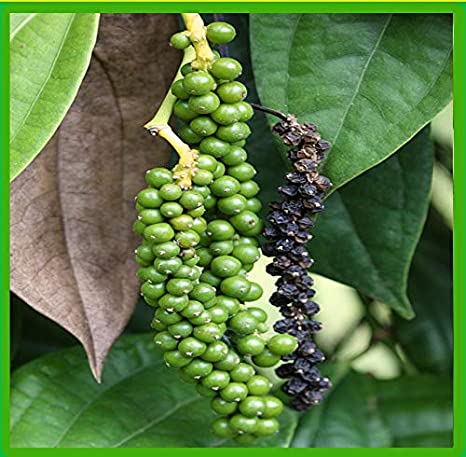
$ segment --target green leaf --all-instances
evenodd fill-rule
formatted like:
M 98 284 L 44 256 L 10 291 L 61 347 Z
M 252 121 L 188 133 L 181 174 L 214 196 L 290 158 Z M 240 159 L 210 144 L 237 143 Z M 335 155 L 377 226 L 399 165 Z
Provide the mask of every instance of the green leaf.
M 84 352 L 81 348 L 74 348 L 39 358 L 16 371 L 12 377 L 10 437 L 12 447 L 60 447 L 64 448 L 85 447 L 101 448 L 122 447 L 232 447 L 235 443 L 218 440 L 207 430 L 214 417 L 209 405 L 209 400 L 198 395 L 192 385 L 181 382 L 176 371 L 166 367 L 161 356 L 148 335 L 122 337 L 112 350 L 105 366 L 102 385 L 97 384 L 90 373 Z M 288 410 L 282 416 L 281 432 L 256 444 L 261 447 L 287 447 L 291 441 L 296 422 L 296 414 Z
M 426 217 L 431 182 L 433 161 L 433 148 L 427 130 L 424 130 L 388 160 L 365 173 L 332 195 L 326 202 L 326 209 L 317 220 L 314 237 L 310 244 L 310 253 L 316 259 L 315 268 L 316 272 L 356 288 L 371 298 L 384 302 L 405 318 L 412 318 L 413 314 L 407 294 L 407 281 L 410 263 Z
M 403 377 L 387 381 L 378 381 L 367 375 L 358 374 L 353 372 L 330 391 L 324 403 L 303 415 L 298 426 L 291 447 L 450 447 L 452 439 L 452 405 L 451 382 L 448 378 L 423 376 Z
M 260 14 L 251 16 L 251 47 L 253 67 L 260 98 L 265 105 L 297 115 L 300 120 L 316 122 L 323 137 L 334 144 L 322 171 L 334 182 L 333 191 L 363 172 L 384 160 L 412 137 L 446 105 L 452 96 L 452 23 L 450 15 L 427 14 Z
M 389 429 L 393 439 L 392 447 L 452 447 L 453 418 L 452 409 L 452 383 L 449 377 L 412 376 L 388 381 L 381 381 L 377 383 L 377 390 L 379 401 L 380 411 Z
M 11 84 L 10 99 L 10 180 L 14 179 L 34 158 L 43 148 L 60 124 L 76 95 L 89 64 L 98 29 L 98 14 L 52 13 L 11 15 L 10 49 L 10 80 Z
M 325 401 L 319 406 L 315 408 L 301 418 L 292 443 L 292 447 L 389 447 L 391 443 L 390 435 L 377 407 L 377 402 L 374 381 L 371 377 L 350 373 L 337 385 Z
M 440 215 L 431 209 L 420 241 L 417 247 L 409 275 L 408 291 L 417 317 L 409 322 L 396 318 L 394 324 L 394 329 L 396 337 L 407 354 L 410 361 L 421 370 L 434 373 L 451 375 L 453 362 L 453 340 L 452 329 L 453 325 L 452 266 L 452 234 L 450 230 L 444 223 Z

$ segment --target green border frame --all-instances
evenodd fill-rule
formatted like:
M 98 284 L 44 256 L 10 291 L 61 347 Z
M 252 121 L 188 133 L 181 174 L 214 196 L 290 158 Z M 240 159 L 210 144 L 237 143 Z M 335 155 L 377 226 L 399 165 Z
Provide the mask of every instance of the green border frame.
M 454 446 L 450 448 L 318 449 L 288 449 L 288 452 L 304 453 L 311 452 L 313 456 L 346 455 L 371 455 L 375 453 L 379 456 L 405 455 L 414 456 L 466 456 L 465 439 L 465 422 L 466 400 L 464 392 L 466 379 L 465 374 L 465 290 L 464 286 L 465 268 L 465 189 L 465 95 L 464 84 L 465 80 L 466 31 L 465 27 L 466 3 L 435 2 L 429 3 L 363 2 L 359 3 L 285 2 L 270 3 L 252 2 L 146 2 L 86 2 L 82 3 L 68 2 L 19 2 L 15 3 L 0 3 L 2 50 L 0 65 L 2 88 L 0 95 L 0 121 L 2 126 L 0 164 L 0 290 L 3 307 L 1 318 L 1 343 L 2 391 L 0 405 L 2 425 L 1 429 L 0 456 L 40 456 L 64 451 L 45 449 L 9 449 L 9 387 L 10 383 L 9 364 L 10 345 L 9 340 L 9 183 L 8 128 L 9 96 L 8 13 L 13 12 L 91 12 L 114 13 L 175 13 L 187 11 L 198 12 L 292 13 L 296 12 L 319 13 L 388 13 L 452 13 L 454 17 L 454 215 L 454 243 L 453 247 L 454 287 Z M 224 449 L 220 450 L 175 448 L 162 450 L 168 454 L 181 454 L 188 451 L 193 456 L 211 452 L 220 452 L 230 455 L 236 454 L 238 449 Z M 155 449 L 117 449 L 119 455 L 153 455 Z M 66 455 L 77 455 L 83 452 L 110 454 L 111 449 L 65 449 Z M 281 449 L 255 449 L 261 455 L 277 455 L 286 451 Z

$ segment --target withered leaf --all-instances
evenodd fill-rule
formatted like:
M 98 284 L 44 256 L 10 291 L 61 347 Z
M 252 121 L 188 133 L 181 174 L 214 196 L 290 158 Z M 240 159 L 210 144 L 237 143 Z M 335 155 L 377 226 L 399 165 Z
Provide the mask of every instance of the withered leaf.
M 168 46 L 169 35 L 177 29 L 177 16 L 166 14 L 103 14 L 91 65 L 74 103 L 56 134 L 38 157 L 11 185 L 11 289 L 35 309 L 67 329 L 84 345 L 94 377 L 99 380 L 105 358 L 110 348 L 125 326 L 136 304 L 138 285 L 135 275 L 137 266 L 133 259 L 133 251 L 138 244 L 131 227 L 135 218 L 134 197 L 143 186 L 145 169 L 166 164 L 169 150 L 161 140 L 155 140 L 141 127 L 150 118 L 167 91 L 180 59 L 179 54 Z

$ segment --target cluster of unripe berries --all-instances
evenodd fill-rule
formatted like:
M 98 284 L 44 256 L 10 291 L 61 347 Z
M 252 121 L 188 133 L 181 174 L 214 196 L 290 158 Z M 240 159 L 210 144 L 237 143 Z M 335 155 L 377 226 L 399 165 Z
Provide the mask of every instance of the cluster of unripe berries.
M 207 70 L 198 70 L 188 65 L 182 69 L 183 78 L 174 83 L 171 90 L 178 99 L 174 107 L 174 115 L 184 123 L 177 130 L 178 135 L 197 153 L 191 188 L 186 190 L 179 185 L 180 169 L 155 168 L 146 173 L 147 188 L 138 193 L 136 207 L 139 215 L 134 228 L 144 238 L 136 253 L 136 260 L 140 265 L 141 293 L 147 303 L 156 309 L 152 325 L 156 332 L 155 342 L 163 350 L 166 364 L 178 369 L 182 379 L 196 384 L 197 392 L 211 398 L 212 409 L 221 416 L 212 424 L 213 431 L 222 438 L 233 438 L 242 443 L 252 442 L 258 437 L 275 433 L 279 426 L 276 416 L 283 410 L 283 402 L 269 393 L 272 385 L 269 379 L 258 374 L 255 367 L 272 367 L 297 348 L 297 337 L 284 333 L 265 338 L 267 315 L 263 310 L 246 304 L 259 299 L 263 292 L 260 285 L 248 279 L 247 275 L 260 255 L 257 237 L 263 231 L 263 223 L 257 214 L 262 206 L 256 195 L 260 189 L 254 180 L 255 168 L 247 162 L 247 153 L 243 147 L 250 132 L 247 122 L 253 114 L 251 106 L 243 101 L 247 92 L 245 86 L 235 80 L 241 73 L 241 65 L 235 59 L 216 57 Z M 207 26 L 207 37 L 213 45 L 231 41 L 235 34 L 230 24 L 214 23 Z M 188 35 L 181 33 L 172 38 L 172 43 L 181 49 L 181 35 L 189 40 Z
M 282 201 L 273 202 L 267 218 L 270 225 L 264 230 L 264 236 L 270 241 L 262 247 L 265 255 L 273 256 L 273 262 L 266 268 L 270 274 L 281 277 L 276 282 L 277 290 L 271 297 L 270 302 L 279 308 L 284 318 L 273 325 L 276 332 L 291 334 L 297 338 L 298 346 L 292 354 L 286 354 L 281 359 L 287 363 L 280 366 L 276 371 L 277 375 L 288 380 L 282 387 L 283 392 L 293 397 L 290 405 L 300 411 L 319 403 L 322 399 L 324 393 L 331 385 L 329 379 L 321 375 L 316 365 L 324 361 L 325 357 L 312 340 L 312 335 L 321 328 L 321 324 L 312 318 L 319 311 L 319 307 L 313 299 L 315 291 L 312 287 L 313 281 L 307 272 L 313 262 L 308 253 L 306 245 L 311 238 L 309 230 L 313 225 L 312 216 L 323 210 L 323 195 L 332 184 L 327 178 L 319 174 L 318 167 L 330 145 L 319 137 L 315 125 L 309 123 L 299 124 L 294 116 L 290 115 L 275 125 L 273 130 L 279 134 L 286 145 L 293 146 L 288 154 L 293 170 L 285 176 L 287 183 L 279 188 L 279 192 L 283 197 Z

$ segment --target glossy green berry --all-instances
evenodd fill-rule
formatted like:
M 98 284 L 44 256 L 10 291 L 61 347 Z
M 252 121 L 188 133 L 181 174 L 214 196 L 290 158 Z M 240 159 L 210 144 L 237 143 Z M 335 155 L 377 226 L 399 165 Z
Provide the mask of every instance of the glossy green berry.
M 257 183 L 256 182 L 251 180 L 252 181 L 246 181 L 241 183 L 240 186 L 240 194 L 246 197 L 246 198 L 250 198 L 254 197 L 258 193 L 260 189 Z
M 212 372 L 213 368 L 212 364 L 203 360 L 196 358 L 183 368 L 182 371 L 187 375 L 195 379 L 199 379 L 206 376 Z
M 148 298 L 152 300 L 156 300 L 160 297 L 165 293 L 165 283 L 153 284 L 146 282 L 141 286 L 141 293 L 143 296 Z
M 209 185 L 213 180 L 213 176 L 211 172 L 206 170 L 200 169 L 198 169 L 195 173 L 192 178 L 192 182 L 198 186 L 205 186 Z M 209 192 L 209 190 L 206 186 L 205 190 L 206 190 L 206 196 Z
M 175 104 L 173 110 L 175 116 L 181 120 L 185 122 L 189 122 L 198 116 L 198 113 L 197 113 L 190 108 L 189 103 L 185 100 L 178 100 Z
M 244 355 L 253 356 L 259 355 L 264 351 L 265 347 L 265 343 L 262 338 L 255 335 L 248 335 L 238 340 L 237 348 L 240 353 Z
M 239 245 L 234 248 L 232 254 L 235 257 L 244 264 L 248 264 L 255 263 L 260 257 L 260 253 L 259 249 L 255 246 L 250 245 L 246 245 L 242 244 L 244 245 Z
M 211 321 L 215 323 L 220 324 L 227 321 L 229 317 L 229 315 L 228 311 L 224 308 L 218 305 L 215 305 L 208 310 L 208 312 L 211 318 Z
M 185 231 L 191 229 L 193 226 L 193 218 L 187 214 L 183 214 L 181 215 L 170 219 L 170 224 L 175 230 L 180 231 Z
M 174 338 L 178 339 L 187 338 L 192 333 L 193 329 L 193 327 L 189 322 L 185 321 L 181 321 L 168 327 L 168 331 Z
M 150 247 L 150 246 L 145 245 L 141 245 L 136 249 L 135 254 L 142 259 L 146 261 L 151 263 L 154 260 L 155 256 Z
M 232 414 L 236 411 L 237 407 L 237 403 L 233 401 L 234 402 L 227 401 L 222 398 L 217 396 L 212 399 L 211 403 L 211 407 L 215 413 L 222 415 L 228 415 Z
M 207 343 L 211 343 L 215 341 L 220 340 L 223 335 L 222 331 L 218 324 L 212 323 L 208 323 L 203 325 L 195 327 L 193 333 L 196 338 L 202 341 Z
M 220 391 L 220 395 L 223 400 L 230 402 L 239 402 L 245 399 L 248 395 L 248 391 L 247 387 L 244 383 L 236 382 L 230 382 L 227 386 Z
M 205 397 L 214 397 L 216 394 L 216 392 L 206 387 L 200 383 L 199 383 L 196 385 L 196 389 L 199 394 Z
M 201 142 L 199 146 L 200 151 L 205 154 L 208 154 L 216 158 L 219 158 L 229 153 L 230 151 L 230 145 L 228 142 L 220 140 L 219 138 L 212 136 L 210 137 L 204 138 Z
M 271 367 L 277 364 L 280 360 L 280 356 L 277 355 L 273 353 L 267 348 L 260 354 L 255 356 L 252 358 L 254 364 L 260 367 L 265 367 L 263 368 Z
M 146 226 L 141 220 L 136 220 L 133 225 L 133 230 L 140 235 L 143 235 L 144 230 Z
M 243 196 L 236 193 L 236 194 L 223 198 L 218 199 L 218 209 L 223 213 L 228 216 L 232 216 L 238 214 L 246 209 L 247 199 Z
M 236 122 L 232 124 L 220 126 L 217 130 L 216 135 L 219 138 L 224 141 L 232 143 L 241 140 L 245 139 L 252 133 L 249 127 L 246 123 L 240 122 Z
M 183 319 L 181 315 L 175 312 L 169 312 L 161 308 L 158 308 L 155 313 L 154 317 L 163 323 L 168 326 L 171 325 L 175 324 L 182 321 Z
M 253 315 L 246 311 L 242 311 L 233 316 L 230 322 L 230 328 L 235 332 L 241 335 L 247 335 L 253 333 L 257 327 L 258 322 Z
M 202 303 L 204 303 L 216 297 L 216 292 L 215 288 L 208 284 L 202 283 L 198 283 L 193 289 L 190 294 L 191 299 L 199 301 Z
M 180 266 L 182 265 L 182 261 L 181 259 L 177 257 L 172 257 L 174 258 L 166 259 L 156 259 L 154 262 L 154 266 L 159 273 L 164 274 L 175 274 Z
M 192 291 L 193 287 L 193 282 L 188 279 L 174 278 L 168 281 L 166 285 L 166 291 L 172 295 L 181 296 L 187 294 Z
M 186 34 L 182 32 L 178 32 L 178 33 L 173 34 L 170 39 L 170 43 L 175 49 L 183 50 L 185 49 L 192 44 L 189 38 Z
M 162 199 L 168 201 L 174 201 L 179 199 L 183 193 L 183 192 L 180 186 L 176 184 L 172 183 L 168 184 L 164 184 L 160 189 L 159 192 Z
M 220 390 L 226 387 L 230 383 L 230 378 L 229 374 L 225 371 L 217 370 L 213 370 L 210 374 L 205 377 L 201 381 L 203 386 L 216 391 Z
M 248 390 L 251 395 L 262 396 L 267 395 L 271 389 L 272 385 L 269 379 L 264 376 L 260 375 L 255 375 L 251 377 L 247 383 Z
M 247 160 L 247 155 L 246 151 L 242 148 L 237 146 L 231 146 L 230 148 L 230 152 L 222 158 L 222 160 L 226 165 L 231 166 L 235 166 L 242 163 Z
M 204 199 L 201 194 L 197 192 L 192 190 L 188 190 L 183 193 L 180 196 L 179 202 L 185 209 L 189 210 L 193 210 L 202 206 Z
M 188 319 L 193 319 L 200 316 L 205 309 L 201 302 L 194 300 L 190 300 L 187 306 L 181 311 L 181 315 Z
M 208 116 L 200 116 L 190 121 L 190 126 L 193 132 L 203 137 L 211 136 L 216 132 L 217 128 L 217 124 Z
M 179 343 L 178 349 L 184 356 L 189 357 L 198 357 L 205 353 L 207 347 L 205 343 L 196 339 L 192 337 L 188 337 L 184 339 Z
M 257 198 L 249 198 L 251 199 L 247 199 L 246 208 L 248 210 L 252 212 L 256 213 L 260 212 L 262 208 L 262 204 L 260 200 Z
M 153 168 L 155 169 L 148 170 L 145 175 L 145 179 L 148 185 L 158 189 L 165 184 L 172 183 L 173 181 L 172 173 L 164 168 Z
M 157 332 L 167 331 L 167 326 L 161 322 L 157 319 L 154 318 L 151 323 L 151 327 Z M 158 305 L 154 304 L 150 304 L 150 306 L 152 306 L 156 307 Z M 146 303 L 148 299 L 145 299 Z
M 245 85 L 237 81 L 232 82 L 228 82 L 220 85 L 217 90 L 217 93 L 221 100 L 226 103 L 236 103 L 242 101 L 247 95 L 247 89 Z
M 212 260 L 213 256 L 209 248 L 205 247 L 201 247 L 197 248 L 197 253 L 200 259 L 199 262 L 199 266 L 204 267 L 208 266 Z
M 183 207 L 179 204 L 175 202 L 167 202 L 163 204 L 162 204 L 160 208 L 160 211 L 163 216 L 167 218 L 173 218 L 181 215 L 184 211 Z
M 206 93 L 208 94 L 197 96 L 191 96 L 188 101 L 189 109 L 198 114 L 209 114 L 215 111 L 220 105 L 220 100 L 216 94 L 212 92 Z
M 214 421 L 211 427 L 213 433 L 218 437 L 226 439 L 231 438 L 236 434 L 235 430 L 230 427 L 230 425 L 229 420 L 223 417 L 220 417 Z
M 260 219 L 258 215 L 248 210 L 245 210 L 240 213 L 230 218 L 232 224 L 241 234 L 245 234 L 249 232 L 257 226 L 260 225 Z
M 217 179 L 221 177 L 225 174 L 226 169 L 223 163 L 219 162 L 218 162 L 215 170 L 213 173 L 214 180 L 215 179 Z
M 262 417 L 266 409 L 266 403 L 262 397 L 256 396 L 248 396 L 247 398 L 240 402 L 239 406 L 239 410 L 241 414 L 247 417 Z
M 232 176 L 238 180 L 238 181 L 242 182 L 250 180 L 255 176 L 256 172 L 255 168 L 250 164 L 246 162 L 242 163 L 228 168 L 228 175 Z
M 257 428 L 257 419 L 255 418 L 247 417 L 240 414 L 237 414 L 230 418 L 230 424 L 231 428 L 241 433 L 254 433 Z
M 258 421 L 257 428 L 255 432 L 258 436 L 268 436 L 273 434 L 277 432 L 279 429 L 280 424 L 279 424 L 278 420 L 274 418 L 269 418 L 271 419 L 259 419 Z
M 139 217 L 143 224 L 148 225 L 156 224 L 162 222 L 163 222 L 164 219 L 159 209 L 146 209 L 144 210 L 143 210 L 139 213 Z
M 297 339 L 293 336 L 288 334 L 279 334 L 274 336 L 268 341 L 267 346 L 273 354 L 281 356 L 289 354 L 296 350 L 298 343 Z
M 182 296 L 176 296 L 169 294 L 164 294 L 159 300 L 159 306 L 163 309 L 171 312 L 175 311 L 180 312 L 185 309 L 189 305 L 189 301 L 188 297 L 184 295 Z
M 189 98 L 189 94 L 185 91 L 184 87 L 183 82 L 182 80 L 177 80 L 172 84 L 171 88 L 171 92 L 176 98 L 184 100 Z
M 140 191 L 137 197 L 137 201 L 142 207 L 147 208 L 159 208 L 163 201 L 163 197 L 157 189 L 147 188 Z
M 254 114 L 254 111 L 252 107 L 249 103 L 242 101 L 238 102 L 233 105 L 236 107 L 240 114 L 239 121 L 246 122 L 251 119 Z
M 207 94 L 214 89 L 215 89 L 216 85 L 215 81 L 209 73 L 205 71 L 199 70 L 190 73 L 185 76 L 183 80 L 183 86 L 186 92 L 192 95 L 198 96 Z
M 231 379 L 237 382 L 239 382 L 246 383 L 255 373 L 255 371 L 253 367 L 248 363 L 239 363 L 230 373 Z
M 150 282 L 155 284 L 164 282 L 167 278 L 166 274 L 163 274 L 157 271 L 157 269 L 153 265 L 146 268 L 145 269 L 144 273 L 144 277 L 143 279 Z
M 219 218 L 208 223 L 207 228 L 207 233 L 210 238 L 215 241 L 223 241 L 231 239 L 235 233 L 233 226 L 228 222 Z
M 223 279 L 216 276 L 209 270 L 204 270 L 200 277 L 200 280 L 213 286 L 213 287 L 217 287 L 221 282 L 222 280 Z
M 203 216 L 204 212 L 205 214 L 206 208 L 202 205 L 197 208 L 188 211 L 187 214 L 194 218 Z
M 154 337 L 154 341 L 157 346 L 162 350 L 165 352 L 165 351 L 169 351 L 174 350 L 177 348 L 178 342 L 169 332 L 165 331 L 159 333 Z
M 233 177 L 226 175 L 214 180 L 210 187 L 211 190 L 215 196 L 224 198 L 232 196 L 237 194 L 240 189 L 240 183 Z
M 221 57 L 213 62 L 210 69 L 211 74 L 216 78 L 220 80 L 224 80 L 229 81 L 233 80 L 240 76 L 242 72 L 242 67 L 240 63 L 236 60 L 232 58 L 226 57 Z
M 247 311 L 252 315 L 253 315 L 258 322 L 262 323 L 266 322 L 268 317 L 266 312 L 262 309 L 257 307 L 249 307 L 245 310 Z
M 217 161 L 212 155 L 204 154 L 200 154 L 198 159 L 197 160 L 197 166 L 199 169 L 206 170 L 210 172 L 214 172 L 217 166 Z
M 213 273 L 217 276 L 222 278 L 226 278 L 232 276 L 237 275 L 240 270 L 242 266 L 240 261 L 234 257 L 225 255 L 216 257 L 212 261 L 210 267 Z
M 178 350 L 172 350 L 174 351 L 169 351 L 164 353 L 164 359 L 167 365 L 172 367 L 179 368 L 185 366 L 190 363 L 192 359 L 188 357 L 183 356 Z
M 255 301 L 261 298 L 263 294 L 263 290 L 261 286 L 257 283 L 253 282 L 250 282 L 250 288 L 247 294 L 245 295 L 243 300 L 247 302 Z
M 187 230 L 182 232 L 178 232 L 175 237 L 175 239 L 179 246 L 184 249 L 195 247 L 199 242 L 200 240 L 200 235 L 196 232 L 193 230 Z
M 236 443 L 243 445 L 250 445 L 254 443 L 258 438 L 255 434 L 251 433 L 242 433 L 238 434 L 233 438 Z
M 213 44 L 225 44 L 230 42 L 236 37 L 236 32 L 233 26 L 227 23 L 223 22 L 212 22 L 207 26 L 206 35 L 208 40 Z
M 263 413 L 263 418 L 272 418 L 277 416 L 281 414 L 283 410 L 283 404 L 281 400 L 273 396 L 267 396 L 263 398 L 265 402 L 266 406 L 264 414 Z
M 228 346 L 224 342 L 220 341 L 214 341 L 208 345 L 206 350 L 202 355 L 202 359 L 213 363 L 222 361 L 227 356 L 228 352 Z
M 250 288 L 250 282 L 246 278 L 239 276 L 232 276 L 234 277 L 227 278 L 223 280 L 220 286 L 222 293 L 229 296 L 234 298 L 243 299 L 247 294 Z
M 233 298 L 229 296 L 224 295 L 220 295 L 218 296 L 217 297 L 216 304 L 221 307 L 227 311 L 230 317 L 234 315 L 239 311 L 240 307 L 241 306 L 239 301 L 235 298 Z
M 233 349 L 229 349 L 228 353 L 224 359 L 220 361 L 215 363 L 215 367 L 220 370 L 229 371 L 233 369 L 240 363 L 240 359 L 238 355 Z
M 223 125 L 228 125 L 239 121 L 241 116 L 240 112 L 234 104 L 230 104 L 222 103 L 211 115 L 212 119 L 218 124 Z
M 169 224 L 165 223 L 158 223 L 160 224 L 155 224 L 147 226 L 144 230 L 144 237 L 148 240 L 153 241 L 156 243 L 162 243 L 170 240 L 174 237 L 175 233 L 173 229 Z
M 232 240 L 227 240 L 225 241 L 215 241 L 211 243 L 209 248 L 211 253 L 215 256 L 226 255 L 230 254 L 234 249 L 234 244 Z
M 178 130 L 178 134 L 181 139 L 185 142 L 191 145 L 197 144 L 201 141 L 203 137 L 200 135 L 194 132 L 189 125 L 182 125 Z
M 183 65 L 180 70 L 182 75 L 185 76 L 190 73 L 194 71 L 190 63 L 187 63 Z

